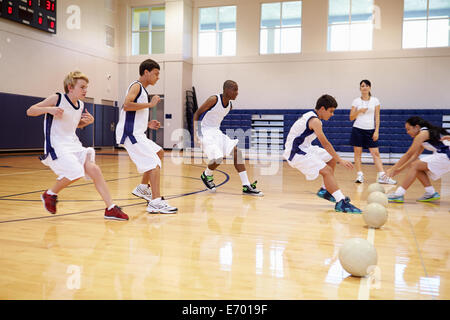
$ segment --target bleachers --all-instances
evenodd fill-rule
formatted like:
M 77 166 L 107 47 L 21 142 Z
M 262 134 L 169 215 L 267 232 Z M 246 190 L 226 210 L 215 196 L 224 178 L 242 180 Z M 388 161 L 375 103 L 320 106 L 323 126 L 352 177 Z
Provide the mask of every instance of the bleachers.
M 450 115 L 450 109 L 382 109 L 380 117 L 381 124 L 380 128 L 379 145 L 380 153 L 385 154 L 401 154 L 405 153 L 410 145 L 412 140 L 406 133 L 404 125 L 406 120 L 410 117 L 416 115 L 425 119 L 438 126 L 442 126 L 442 119 L 444 115 Z M 251 117 L 255 114 L 273 114 L 284 115 L 284 122 L 283 143 L 284 143 L 291 127 L 298 118 L 304 113 L 310 111 L 309 109 L 273 109 L 269 110 L 263 109 L 234 109 L 227 115 L 222 123 L 221 129 L 224 133 L 228 129 L 235 130 L 241 128 L 244 132 L 251 129 L 252 122 Z M 324 132 L 329 140 L 338 152 L 353 152 L 353 147 L 349 143 L 353 122 L 349 120 L 350 109 L 337 109 L 333 117 L 328 121 L 323 121 L 323 126 Z M 239 147 L 248 149 L 250 139 L 246 137 L 245 141 L 240 141 Z

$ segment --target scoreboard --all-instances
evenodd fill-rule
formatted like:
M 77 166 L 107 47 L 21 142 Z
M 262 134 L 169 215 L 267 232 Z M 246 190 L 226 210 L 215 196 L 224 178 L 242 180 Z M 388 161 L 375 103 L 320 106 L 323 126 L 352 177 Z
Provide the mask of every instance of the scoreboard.
M 0 17 L 33 27 L 56 35 L 56 0 L 0 0 Z

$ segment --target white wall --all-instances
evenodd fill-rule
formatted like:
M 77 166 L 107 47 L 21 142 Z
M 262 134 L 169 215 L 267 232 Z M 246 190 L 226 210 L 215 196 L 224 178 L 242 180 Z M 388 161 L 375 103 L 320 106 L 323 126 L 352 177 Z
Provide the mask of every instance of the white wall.
M 106 46 L 105 25 L 109 25 L 113 27 L 117 26 L 117 10 L 113 11 L 105 9 L 103 0 L 88 1 L 74 0 L 59 0 L 57 7 L 57 34 L 53 35 L 4 19 L 0 19 L 0 91 L 11 93 L 45 97 L 57 91 L 63 91 L 63 79 L 69 72 L 78 69 L 85 73 L 90 79 L 88 96 L 93 97 L 96 103 L 102 99 L 117 100 L 118 82 L 118 67 L 117 62 L 118 50 L 117 46 L 113 48 Z M 80 29 L 72 29 L 66 23 L 72 14 L 66 12 L 69 5 L 77 5 L 80 9 Z M 117 30 L 114 44 L 118 44 Z M 107 80 L 107 75 L 111 75 L 111 79 Z
M 329 93 L 336 97 L 340 106 L 348 109 L 354 97 L 359 96 L 359 81 L 366 78 L 372 81 L 372 93 L 378 97 L 385 108 L 450 108 L 450 48 L 401 49 L 402 31 L 403 1 L 375 0 L 381 14 L 380 28 L 374 29 L 373 50 L 364 52 L 327 52 L 327 26 L 328 0 L 303 0 L 302 35 L 302 54 L 259 55 L 259 16 L 261 2 L 277 2 L 264 0 L 194 0 L 193 27 L 194 32 L 193 49 L 194 56 L 193 81 L 200 104 L 211 95 L 221 91 L 224 80 L 233 79 L 239 83 L 239 95 L 234 105 L 238 108 L 311 108 L 321 93 Z M 237 55 L 233 57 L 197 57 L 198 8 L 219 5 L 237 5 Z
M 154 87 L 148 88 L 151 94 L 165 94 L 165 111 L 173 115 L 165 130 L 165 147 L 172 147 L 173 143 L 170 139 L 171 130 L 185 126 L 185 91 L 195 85 L 200 105 L 209 96 L 221 91 L 223 82 L 231 78 L 239 83 L 240 93 L 234 104 L 235 108 L 309 108 L 314 105 L 317 97 L 325 92 L 336 96 L 340 107 L 348 109 L 353 98 L 359 95 L 359 81 L 364 78 L 371 79 L 373 94 L 378 97 L 385 108 L 450 108 L 450 47 L 401 50 L 403 0 L 374 0 L 381 13 L 380 28 L 374 30 L 373 50 L 365 52 L 326 52 L 328 0 L 303 0 L 302 35 L 302 54 L 259 55 L 259 39 L 260 7 L 262 2 L 276 2 L 276 0 L 114 0 L 116 11 L 105 9 L 105 0 L 58 0 L 58 35 L 52 35 L 0 18 L 0 91 L 5 92 L 45 97 L 57 91 L 62 91 L 62 80 L 68 72 L 78 68 L 90 77 L 88 96 L 98 103 L 103 99 L 116 100 L 121 104 L 128 85 L 139 76 L 138 68 L 143 59 L 152 58 L 161 64 L 161 79 Z M 237 55 L 233 57 L 197 57 L 198 11 L 201 6 L 237 5 Z M 162 5 L 166 5 L 166 46 L 164 54 L 154 55 L 131 56 L 131 7 Z M 70 29 L 66 23 L 71 14 L 65 11 L 71 5 L 78 5 L 81 10 L 81 29 Z M 115 48 L 108 48 L 105 43 L 105 24 L 115 27 Z

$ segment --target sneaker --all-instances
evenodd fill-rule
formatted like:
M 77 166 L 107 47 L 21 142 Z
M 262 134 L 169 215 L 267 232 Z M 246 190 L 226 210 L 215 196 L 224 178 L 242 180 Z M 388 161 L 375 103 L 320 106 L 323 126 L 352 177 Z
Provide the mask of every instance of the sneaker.
M 153 200 L 148 202 L 147 208 L 147 212 L 152 213 L 173 214 L 177 213 L 178 208 L 170 206 L 165 200 L 161 199 L 159 200 Z
M 44 205 L 44 207 L 49 213 L 54 214 L 56 213 L 56 207 L 57 199 L 57 195 L 49 195 L 46 190 L 41 196 L 41 200 L 43 201 Z
M 256 185 L 257 181 L 256 181 L 249 185 L 243 185 L 243 193 L 255 196 L 263 196 L 263 193 L 259 190 L 256 189 Z
M 364 175 L 362 174 L 358 174 L 357 179 L 356 177 L 355 183 L 363 183 L 364 181 Z
M 317 193 L 317 197 L 318 195 L 319 197 L 334 203 L 336 202 L 335 198 L 325 189 L 321 187 Z
M 108 210 L 106 207 L 105 211 L 104 218 L 110 220 L 117 220 L 122 221 L 129 220 L 129 218 L 121 209 L 121 208 L 116 205 L 112 209 Z
M 319 197 L 334 203 L 336 202 L 335 198 L 325 189 L 321 187 L 317 193 L 317 197 L 318 195 Z M 347 202 L 350 202 L 350 199 L 347 195 L 345 198 Z
M 213 179 L 214 179 L 212 175 L 210 176 L 205 175 L 204 171 L 203 173 L 202 171 L 201 178 L 201 179 L 205 185 L 208 189 L 214 192 L 216 191 L 216 187 L 213 181 Z
M 384 176 L 379 176 L 377 182 L 381 184 L 385 184 L 394 185 L 398 182 L 395 180 L 394 180 L 386 175 L 382 175 Z
M 440 194 L 437 192 L 433 193 L 435 194 L 430 195 L 426 193 L 420 198 L 415 201 L 422 202 L 428 202 L 441 199 L 440 198 Z
M 361 214 L 362 212 L 361 210 L 350 203 L 351 202 L 346 200 L 348 199 L 344 199 L 336 203 L 335 207 L 335 211 L 338 212 L 343 212 L 357 214 Z
M 404 203 L 404 196 L 398 196 L 394 193 L 390 194 L 388 194 L 388 202 Z
M 145 187 L 144 188 L 140 185 L 138 185 L 131 193 L 137 197 L 139 197 L 148 201 L 151 201 L 152 199 L 152 194 L 151 189 L 148 185 Z

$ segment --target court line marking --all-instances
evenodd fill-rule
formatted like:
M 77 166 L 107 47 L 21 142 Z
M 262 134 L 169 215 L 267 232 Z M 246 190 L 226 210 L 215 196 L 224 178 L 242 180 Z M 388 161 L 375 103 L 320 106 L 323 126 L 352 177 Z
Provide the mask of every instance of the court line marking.
M 104 208 L 100 209 L 96 209 L 78 212 L 64 214 L 52 215 L 28 218 L 10 220 L 0 221 L 0 224 L 16 222 L 21 222 L 25 221 L 34 220 L 62 217 L 79 214 L 99 211 L 103 211 Z M 191 192 L 174 195 L 164 196 L 164 199 L 173 199 L 191 195 L 204 192 L 209 190 L 206 188 L 204 189 Z M 226 183 L 230 180 L 230 176 L 225 172 L 217 169 L 215 170 L 225 175 L 225 180 L 215 187 L 220 187 Z M 137 203 L 120 206 L 122 208 L 134 206 L 146 203 L 141 201 L 142 202 Z M 35 191 L 27 193 L 26 194 L 41 192 L 42 191 Z M 137 176 L 141 178 L 141 175 Z M 127 179 L 125 178 L 119 178 L 122 179 Z M 114 180 L 119 180 L 118 178 Z M 78 187 L 82 185 L 77 185 Z M 87 183 L 92 184 L 94 183 Z
M 413 236 L 419 258 L 421 263 L 424 270 L 425 277 L 428 278 L 429 276 L 426 268 L 425 263 L 422 256 L 420 248 L 415 231 L 414 230 L 414 226 L 413 226 L 411 221 L 407 210 L 405 209 L 404 211 L 406 215 L 408 223 L 410 226 Z M 436 300 L 437 299 L 435 295 L 431 295 L 431 299 L 434 300 Z M 418 293 L 421 294 L 421 292 Z
M 370 298 L 370 282 L 372 281 L 372 277 L 373 276 L 370 275 L 363 277 L 360 280 L 360 284 L 358 294 L 358 300 L 369 300 Z M 367 241 L 373 245 L 374 245 L 375 233 L 375 229 L 368 227 L 368 230 Z

